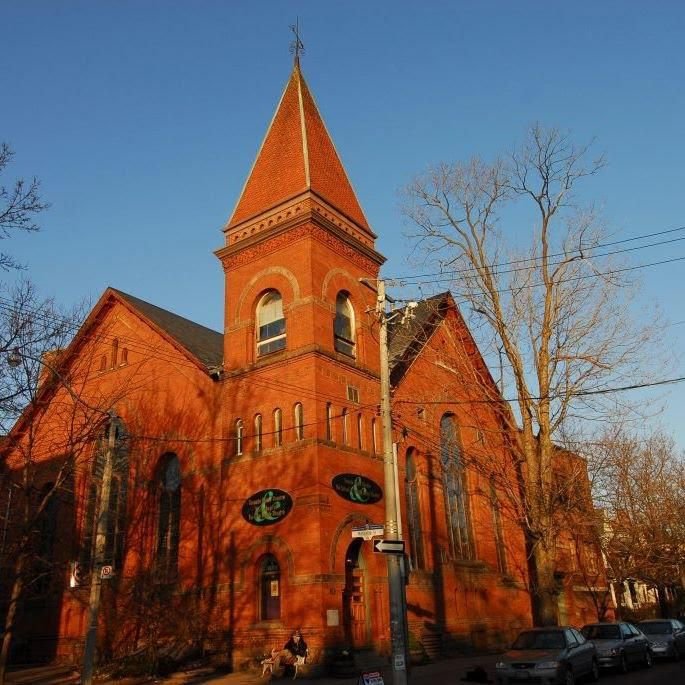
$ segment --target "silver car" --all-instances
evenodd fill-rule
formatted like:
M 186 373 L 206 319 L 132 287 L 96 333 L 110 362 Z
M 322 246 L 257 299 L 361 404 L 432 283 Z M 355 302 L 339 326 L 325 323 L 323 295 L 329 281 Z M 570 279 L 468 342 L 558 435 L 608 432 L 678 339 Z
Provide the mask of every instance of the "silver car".
M 678 660 L 681 656 L 685 655 L 685 627 L 680 621 L 673 619 L 654 619 L 642 621 L 638 624 L 639 629 L 645 634 L 650 643 L 653 655 L 656 657 L 662 657 L 671 658 Z
M 584 637 L 593 642 L 597 650 L 598 662 L 601 668 L 612 668 L 626 674 L 630 665 L 641 665 L 649 668 L 652 664 L 652 654 L 650 645 L 646 636 L 631 624 L 624 622 L 612 623 L 607 622 L 586 625 L 580 630 Z
M 497 681 L 499 685 L 534 683 L 541 685 L 574 685 L 576 680 L 589 675 L 594 682 L 599 678 L 599 668 L 595 646 L 585 639 L 579 631 L 569 627 L 530 628 L 521 632 L 509 651 L 505 653 L 496 665 Z

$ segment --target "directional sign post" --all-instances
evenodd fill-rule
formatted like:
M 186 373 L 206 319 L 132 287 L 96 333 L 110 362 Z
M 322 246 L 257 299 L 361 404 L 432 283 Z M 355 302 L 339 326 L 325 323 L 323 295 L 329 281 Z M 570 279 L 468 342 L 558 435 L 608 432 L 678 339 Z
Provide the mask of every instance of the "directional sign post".
M 368 523 L 363 526 L 353 527 L 352 530 L 352 538 L 362 538 L 365 540 L 370 540 L 375 537 L 381 537 L 384 533 L 384 526 L 380 524 Z
M 375 540 L 373 545 L 374 547 L 374 552 L 389 554 L 404 555 L 404 540 Z

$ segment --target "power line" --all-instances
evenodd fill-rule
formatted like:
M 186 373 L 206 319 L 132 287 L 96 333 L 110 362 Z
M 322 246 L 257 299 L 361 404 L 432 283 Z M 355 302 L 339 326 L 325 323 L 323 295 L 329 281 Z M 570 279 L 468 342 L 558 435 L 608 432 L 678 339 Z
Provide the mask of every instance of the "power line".
M 655 262 L 616 269 L 604 272 L 594 273 L 581 275 L 559 280 L 554 282 L 555 285 L 593 278 L 600 278 L 626 272 L 649 267 L 664 265 L 685 260 L 685 256 L 681 256 Z M 501 293 L 512 292 L 545 286 L 544 282 L 525 284 L 515 288 L 508 288 L 498 289 L 493 292 Z M 411 284 L 419 287 L 423 285 L 435 284 L 451 282 L 453 278 L 446 278 L 427 281 L 423 281 Z M 404 303 L 412 301 L 408 299 L 394 298 L 395 301 Z M 475 295 L 487 295 L 488 293 L 482 291 L 473 293 Z M 468 301 L 464 301 L 461 303 L 468 303 Z
M 620 240 L 603 243 L 587 248 L 588 253 L 603 248 L 652 237 L 671 234 L 685 230 L 685 226 L 636 236 Z M 453 271 L 393 276 L 387 276 L 386 281 L 404 281 L 435 276 L 451 274 L 455 276 L 476 271 L 475 267 L 467 267 Z M 589 255 L 593 257 L 602 257 L 629 251 L 637 250 L 683 240 L 685 236 L 670 240 L 660 241 L 646 245 L 614 251 L 598 255 Z M 538 256 L 496 263 L 487 267 L 493 270 L 515 265 L 543 260 Z M 564 252 L 550 254 L 547 259 L 555 259 L 559 257 L 568 257 L 568 253 Z M 506 273 L 537 268 L 535 264 L 527 267 L 499 272 Z M 583 250 L 578 251 L 583 257 Z
M 607 394 L 631 390 L 679 383 L 685 381 L 685 376 L 651 382 L 635 384 L 611 388 L 593 390 L 579 391 L 571 393 L 571 397 L 581 397 Z M 519 401 L 518 397 L 514 398 L 481 399 L 459 400 L 435 400 L 425 401 L 405 400 L 399 399 L 394 401 L 397 404 L 426 405 L 451 405 L 474 404 L 500 404 L 504 402 L 514 403 Z M 527 400 L 540 401 L 544 399 L 551 400 L 559 399 L 567 395 L 552 395 L 547 397 L 533 396 L 528 396 Z

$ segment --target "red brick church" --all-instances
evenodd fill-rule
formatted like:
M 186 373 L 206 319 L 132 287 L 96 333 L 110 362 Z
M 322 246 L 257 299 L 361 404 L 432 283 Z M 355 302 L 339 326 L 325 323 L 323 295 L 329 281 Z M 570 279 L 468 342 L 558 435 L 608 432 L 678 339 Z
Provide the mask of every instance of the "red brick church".
M 303 632 L 315 662 L 340 645 L 389 651 L 389 612 L 385 557 L 373 552 L 372 543 L 352 536 L 352 527 L 384 521 L 384 488 L 379 402 L 379 346 L 374 294 L 360 279 L 377 280 L 384 259 L 298 64 L 289 78 L 216 253 L 225 274 L 224 330 L 218 333 L 118 290 L 107 289 L 60 360 L 61 377 L 43 382 L 40 411 L 25 413 L 12 433 L 7 463 L 16 472 L 29 435 L 45 487 L 62 478 L 47 508 L 45 552 L 53 561 L 44 595 L 28 594 L 21 604 L 13 647 L 14 660 L 80 659 L 86 627 L 86 611 L 103 473 L 103 449 L 112 421 L 117 425 L 105 553 L 114 575 L 104 582 L 99 641 L 103 656 L 132 653 L 151 640 L 200 643 L 241 667 L 267 648 L 282 644 L 295 626 Z M 498 392 L 453 300 L 446 294 L 419 303 L 413 317 L 392 327 L 390 345 L 394 440 L 397 444 L 402 527 L 408 553 L 407 604 L 411 648 L 433 655 L 449 646 L 502 644 L 531 620 L 523 537 L 507 511 L 502 476 L 512 459 L 507 423 L 500 403 L 480 401 Z M 569 623 L 593 617 L 588 600 L 569 590 L 563 604 Z M 88 439 L 74 435 L 92 425 Z

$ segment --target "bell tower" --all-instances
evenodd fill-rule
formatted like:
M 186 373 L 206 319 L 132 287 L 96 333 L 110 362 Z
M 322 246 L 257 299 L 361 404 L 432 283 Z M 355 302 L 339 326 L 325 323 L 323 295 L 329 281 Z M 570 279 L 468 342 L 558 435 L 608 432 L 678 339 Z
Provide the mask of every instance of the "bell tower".
M 346 364 L 377 373 L 379 356 L 370 338 L 366 310 L 374 304 L 373 292 L 359 284 L 361 278 L 375 279 L 384 259 L 374 248 L 375 235 L 370 228 L 296 59 L 291 73 L 253 165 L 232 214 L 224 228 L 225 246 L 216 252 L 225 272 L 225 371 L 229 373 L 255 368 L 284 357 L 292 360 L 304 353 L 318 353 Z

